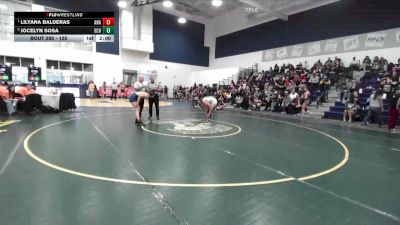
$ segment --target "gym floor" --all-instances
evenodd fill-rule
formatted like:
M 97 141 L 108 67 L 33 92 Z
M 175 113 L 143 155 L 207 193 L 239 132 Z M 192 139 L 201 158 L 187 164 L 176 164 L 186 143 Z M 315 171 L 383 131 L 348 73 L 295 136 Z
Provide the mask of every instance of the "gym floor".
M 180 225 L 185 224 L 208 225 L 236 225 L 259 224 L 284 225 L 294 224 L 303 225 L 369 225 L 400 224 L 400 144 L 399 135 L 377 130 L 371 130 L 339 122 L 229 110 L 214 113 L 212 121 L 203 121 L 204 113 L 188 104 L 176 102 L 171 106 L 161 107 L 161 120 L 146 123 L 143 127 L 134 126 L 133 111 L 128 107 L 81 107 L 79 111 L 54 114 L 17 115 L 10 118 L 0 117 L 0 225 L 125 225 L 129 224 L 148 225 Z M 147 107 L 142 118 L 148 118 Z

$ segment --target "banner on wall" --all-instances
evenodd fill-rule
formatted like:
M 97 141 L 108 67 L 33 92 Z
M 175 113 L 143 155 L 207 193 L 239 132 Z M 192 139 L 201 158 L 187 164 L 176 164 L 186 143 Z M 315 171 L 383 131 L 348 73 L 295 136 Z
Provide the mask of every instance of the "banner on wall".
M 311 43 L 308 47 L 308 54 L 309 56 L 319 54 L 321 51 L 321 44 L 318 40 L 318 42 Z
M 304 46 L 298 45 L 297 46 L 293 46 L 292 49 L 291 56 L 294 57 L 301 57 L 302 55 L 303 50 Z
M 359 48 L 359 35 L 355 35 L 357 36 L 354 36 L 347 38 L 343 40 L 344 48 L 345 51 L 347 51 Z
M 287 48 L 285 47 L 286 48 L 281 48 L 277 50 L 277 58 L 280 59 L 287 57 Z
M 385 39 L 387 35 L 386 33 L 371 33 L 367 34 L 366 42 L 365 43 L 365 47 L 383 47 L 385 42 Z
M 399 43 L 400 45 L 400 31 L 397 31 L 396 34 L 396 39 L 397 43 Z
M 338 40 L 333 39 L 331 40 L 327 40 L 325 47 L 325 51 L 328 52 L 336 52 L 337 50 L 337 49 L 339 42 Z
M 270 61 L 274 60 L 274 56 L 275 54 L 273 50 L 265 50 L 267 51 L 263 51 L 263 59 L 264 63 L 266 61 Z

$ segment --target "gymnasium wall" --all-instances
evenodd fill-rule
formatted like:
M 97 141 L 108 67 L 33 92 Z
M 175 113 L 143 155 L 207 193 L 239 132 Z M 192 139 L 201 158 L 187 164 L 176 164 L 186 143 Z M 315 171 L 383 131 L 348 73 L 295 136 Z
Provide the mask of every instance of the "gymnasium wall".
M 276 20 L 258 25 L 222 36 L 216 37 L 215 58 L 219 58 L 263 50 L 274 48 L 327 39 L 388 29 L 400 27 L 400 1 L 359 0 L 344 0 L 323 6 L 289 16 L 289 21 Z
M 200 66 L 209 66 L 209 48 L 204 46 L 205 25 L 200 23 L 189 20 L 184 24 L 181 24 L 177 22 L 178 17 L 155 10 L 153 12 L 153 31 L 154 53 L 150 54 L 150 59 L 170 62 Z
M 257 63 L 260 69 L 268 69 L 276 64 L 281 65 L 284 63 L 291 63 L 296 65 L 300 62 L 308 61 L 309 63 L 313 63 L 320 59 L 325 62 L 329 57 L 333 58 L 336 56 L 341 57 L 345 65 L 349 65 L 353 57 L 355 57 L 361 61 L 368 55 L 371 59 L 375 56 L 382 56 L 393 62 L 397 62 L 398 58 L 400 58 L 400 27 L 396 29 L 384 30 L 372 33 L 360 34 L 355 36 L 351 36 L 336 38 L 337 42 L 337 48 L 334 52 L 325 51 L 327 40 L 320 40 L 321 53 L 310 56 L 308 56 L 308 47 L 312 45 L 316 42 L 308 43 L 301 43 L 295 46 L 303 46 L 303 51 L 300 57 L 292 57 L 293 46 L 287 46 L 280 48 L 272 49 L 264 51 L 259 51 L 215 59 L 211 61 L 211 66 L 213 69 L 230 67 L 234 66 L 243 67 L 249 67 L 254 64 Z M 365 47 L 366 41 L 369 34 L 378 35 L 386 35 L 384 43 L 380 43 L 383 46 Z M 354 37 L 359 37 L 357 48 L 344 50 L 345 40 L 350 40 Z M 287 57 L 281 59 L 277 59 L 277 53 L 281 48 L 286 48 L 287 53 Z M 270 51 L 274 53 L 273 58 L 268 60 L 267 61 L 265 53 Z M 374 42 L 371 44 L 380 44 L 378 42 Z
M 224 80 L 233 75 L 237 75 L 239 71 L 239 67 L 231 67 L 233 68 L 215 69 L 205 70 L 192 72 L 191 75 L 191 80 L 190 85 L 193 85 L 194 83 L 207 85 L 208 84 L 210 85 L 215 84 L 219 84 L 219 82 Z

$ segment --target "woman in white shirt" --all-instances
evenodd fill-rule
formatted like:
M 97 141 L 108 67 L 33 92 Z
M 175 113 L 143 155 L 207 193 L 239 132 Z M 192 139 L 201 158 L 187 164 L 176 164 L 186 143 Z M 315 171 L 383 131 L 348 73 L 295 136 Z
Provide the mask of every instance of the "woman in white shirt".
M 371 118 L 371 116 L 375 116 L 374 117 L 377 121 L 379 127 L 382 127 L 382 123 L 383 124 L 381 116 L 383 111 L 383 90 L 379 89 L 376 92 L 371 95 L 370 100 L 370 104 L 369 106 L 367 115 L 364 117 L 362 125 L 365 126 L 367 126 L 367 124 Z
M 290 100 L 292 101 L 297 98 L 299 98 L 299 96 L 295 89 L 292 89 L 290 94 L 289 95 Z

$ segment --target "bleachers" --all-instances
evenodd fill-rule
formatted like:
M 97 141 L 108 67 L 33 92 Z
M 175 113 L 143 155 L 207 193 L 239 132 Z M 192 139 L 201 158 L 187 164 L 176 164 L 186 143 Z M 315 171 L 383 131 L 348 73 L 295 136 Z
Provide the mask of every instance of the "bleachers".
M 363 91 L 362 92 L 359 97 L 359 101 L 361 109 L 365 109 L 368 105 L 368 98 L 370 97 L 372 90 L 367 87 L 372 87 L 373 89 L 377 89 L 380 85 L 377 73 L 373 76 L 364 82 L 364 83 L 361 87 Z M 324 113 L 324 118 L 342 120 L 343 118 L 343 113 L 345 109 L 345 104 L 340 102 L 336 102 L 334 106 L 330 107 L 330 110 Z M 389 118 L 389 109 L 388 100 L 386 99 L 382 102 L 384 102 L 384 111 L 382 114 L 382 118 L 384 123 L 388 123 L 387 122 Z

